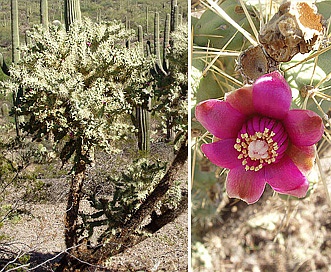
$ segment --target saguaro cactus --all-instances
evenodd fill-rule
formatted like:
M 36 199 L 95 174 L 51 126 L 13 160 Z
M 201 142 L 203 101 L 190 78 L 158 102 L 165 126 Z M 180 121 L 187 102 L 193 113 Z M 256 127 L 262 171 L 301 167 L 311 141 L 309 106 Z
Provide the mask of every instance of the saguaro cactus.
M 154 54 L 156 58 L 156 62 L 157 68 L 158 69 L 163 73 L 166 75 L 167 74 L 163 67 L 161 60 L 160 45 L 159 37 L 160 37 L 159 18 L 159 13 L 157 12 L 155 12 L 154 23 Z
M 169 30 L 174 31 L 177 29 L 178 21 L 178 9 L 177 0 L 171 0 L 171 29 Z
M 2 70 L 5 75 L 9 76 L 9 70 L 7 65 L 6 64 L 2 53 L 0 53 L 0 66 Z
M 170 45 L 170 37 L 171 19 L 171 15 L 169 14 L 168 13 L 165 22 L 164 36 L 163 45 L 163 68 L 164 66 L 165 70 L 168 70 L 169 66 L 169 62 L 167 59 L 167 50 Z
M 11 18 L 12 22 L 11 26 L 12 44 L 12 59 L 13 63 L 17 63 L 18 62 L 20 58 L 19 45 L 19 37 L 18 18 L 18 4 L 17 0 L 11 0 Z
M 20 59 L 19 42 L 19 37 L 18 16 L 18 4 L 17 0 L 11 0 L 11 25 L 12 45 L 12 62 L 16 64 L 19 60 Z M 13 102 L 14 106 L 18 105 L 21 97 L 22 97 L 23 90 L 20 88 L 18 92 L 18 93 L 13 92 Z M 19 124 L 19 120 L 17 114 L 15 114 L 15 116 L 16 133 L 18 137 L 20 135 Z
M 43 26 L 44 28 L 48 28 L 48 1 L 46 0 L 40 0 L 40 22 Z
M 149 19 L 148 21 L 149 17 L 149 9 L 147 5 L 146 10 L 146 32 L 148 35 L 149 29 Z
M 152 53 L 151 44 L 153 44 L 154 53 L 155 57 L 154 68 L 154 71 L 151 72 L 156 75 L 159 79 L 163 77 L 167 77 L 169 68 L 169 62 L 167 58 L 167 51 L 170 45 L 171 47 L 170 34 L 171 32 L 176 30 L 178 26 L 178 20 L 179 16 L 178 11 L 177 0 L 171 0 L 171 14 L 167 14 L 165 22 L 164 31 L 162 54 L 161 56 L 160 33 L 160 16 L 158 12 L 155 12 L 154 19 L 154 34 L 153 41 L 147 40 L 147 55 Z M 136 113 L 135 117 L 136 127 L 138 131 L 138 146 L 140 150 L 148 153 L 150 146 L 150 131 L 151 105 L 151 99 L 146 97 L 146 103 L 143 105 L 136 108 Z M 167 130 L 167 140 L 171 139 L 172 129 L 172 119 L 170 115 L 166 122 Z M 138 28 L 138 40 L 142 45 L 142 39 L 143 35 L 141 25 Z M 146 10 L 146 25 L 148 30 L 148 7 Z
M 150 150 L 150 123 L 151 115 L 150 111 L 151 105 L 151 98 L 148 96 L 146 96 L 146 101 L 144 101 L 143 105 L 139 106 L 136 107 L 136 109 L 135 114 L 136 112 L 135 119 L 136 127 L 138 131 L 138 147 L 139 149 L 147 154 Z M 139 25 L 138 28 L 138 39 L 140 47 L 141 54 L 144 55 L 143 29 L 141 25 Z
M 81 16 L 80 1 L 78 0 L 64 0 L 64 13 L 65 21 L 66 31 L 69 31 L 69 28 L 72 23 L 76 21 L 81 21 Z

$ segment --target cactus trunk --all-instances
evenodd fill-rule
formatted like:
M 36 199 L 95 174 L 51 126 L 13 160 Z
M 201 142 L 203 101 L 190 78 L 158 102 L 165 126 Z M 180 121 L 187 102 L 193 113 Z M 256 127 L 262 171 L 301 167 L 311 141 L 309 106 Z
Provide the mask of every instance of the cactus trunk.
M 151 115 L 150 111 L 151 105 L 151 101 L 150 97 L 146 97 L 145 103 L 141 106 L 137 106 L 136 109 L 136 127 L 138 131 L 138 146 L 139 150 L 144 152 L 144 153 L 148 154 L 150 150 L 150 123 Z M 138 39 L 140 47 L 141 54 L 144 55 L 143 33 L 142 25 L 138 25 Z
M 66 31 L 69 31 L 70 25 L 76 21 L 81 21 L 81 17 L 80 2 L 79 0 L 65 0 L 64 3 L 64 13 L 65 21 Z
M 166 71 L 168 71 L 169 66 L 169 62 L 167 58 L 167 52 L 168 48 L 170 45 L 170 24 L 171 18 L 170 14 L 167 14 L 166 20 L 165 23 L 164 35 L 163 48 L 163 66 Z
M 150 97 L 145 105 L 136 107 L 136 115 L 138 134 L 138 147 L 140 151 L 142 151 L 147 154 L 150 150 L 150 121 L 151 117 L 150 112 Z
M 9 76 L 9 70 L 7 65 L 6 64 L 2 53 L 0 53 L 0 65 L 2 70 L 5 75 Z
M 19 36 L 18 17 L 18 4 L 17 0 L 11 0 L 11 25 L 12 45 L 12 62 L 16 64 L 19 60 L 20 59 L 19 44 Z
M 155 12 L 154 23 L 154 53 L 156 60 L 155 59 L 157 69 L 166 75 L 167 74 L 165 70 L 163 68 L 161 60 L 160 45 L 159 39 L 160 35 L 159 24 L 159 13 L 157 12 Z
M 17 0 L 11 0 L 11 25 L 12 45 L 12 63 L 17 64 L 20 58 L 19 43 L 19 36 L 18 15 L 18 4 Z M 23 92 L 24 91 L 20 88 L 19 87 L 18 93 L 14 92 L 13 93 L 13 101 L 14 107 L 18 105 Z M 19 119 L 16 112 L 14 116 L 15 120 L 16 132 L 17 136 L 20 136 L 19 123 Z
M 47 29 L 48 27 L 48 0 L 40 0 L 40 21 L 44 28 Z
M 177 0 L 171 0 L 171 32 L 175 31 L 177 28 L 178 15 L 178 11 Z
M 148 35 L 149 31 L 149 9 L 147 5 L 146 10 L 146 32 Z

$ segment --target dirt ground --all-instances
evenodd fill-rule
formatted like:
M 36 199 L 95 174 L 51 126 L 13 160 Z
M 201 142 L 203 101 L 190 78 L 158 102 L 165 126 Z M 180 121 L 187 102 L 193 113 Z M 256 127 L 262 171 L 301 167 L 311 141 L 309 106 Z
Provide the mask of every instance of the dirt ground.
M 157 232 L 151 237 L 139 244 L 118 255 L 113 257 L 106 263 L 107 271 L 187 271 L 187 250 L 188 248 L 187 235 L 188 218 L 187 213 L 183 213 L 180 217 Z M 2 229 L 2 234 L 11 237 L 12 248 L 20 249 L 30 254 L 32 260 L 36 265 L 30 265 L 30 269 L 39 264 L 55 257 L 65 249 L 63 230 L 64 227 L 65 203 L 59 203 L 57 204 L 41 204 L 30 206 L 30 215 L 24 215 L 19 222 L 6 224 Z M 51 260 L 36 271 L 52 271 L 50 267 Z
M 2 249 L 8 249 L 16 252 L 22 255 L 26 252 L 30 257 L 30 265 L 25 268 L 29 271 L 52 271 L 52 264 L 61 257 L 61 252 L 65 251 L 64 234 L 64 221 L 66 206 L 66 194 L 68 189 L 69 177 L 43 180 L 47 185 L 47 200 L 37 203 L 18 202 L 20 213 L 16 220 L 5 220 L 3 226 L 0 231 L 0 235 L 7 239 L 0 241 L 0 260 L 4 258 L 5 253 Z M 188 218 L 187 211 L 182 214 L 173 222 L 167 225 L 145 240 L 132 248 L 129 248 L 124 252 L 111 258 L 105 263 L 103 267 L 91 267 L 91 271 L 188 271 Z M 178 175 L 179 179 L 186 184 L 187 178 L 187 167 L 186 165 Z M 90 208 L 87 200 L 82 200 L 80 209 L 88 212 Z M 11 198 L 17 197 L 21 192 L 11 194 Z

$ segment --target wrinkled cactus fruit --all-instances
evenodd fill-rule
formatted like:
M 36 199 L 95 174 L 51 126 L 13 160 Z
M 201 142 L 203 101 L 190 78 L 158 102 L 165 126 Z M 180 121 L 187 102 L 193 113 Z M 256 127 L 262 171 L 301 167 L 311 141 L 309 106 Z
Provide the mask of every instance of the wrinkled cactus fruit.
M 206 10 L 199 19 L 194 26 L 194 35 L 193 39 L 194 44 L 201 46 L 207 46 L 222 49 L 226 45 L 227 45 L 226 49 L 231 50 L 242 50 L 243 45 L 246 40 L 242 34 L 237 31 L 233 26 L 217 14 L 210 10 Z M 247 31 L 253 33 L 251 28 L 244 12 L 240 5 L 238 5 L 237 1 L 230 1 L 228 0 L 221 3 L 220 7 L 235 21 Z M 259 21 L 254 10 L 252 6 L 247 6 L 248 11 L 250 14 L 253 21 L 258 29 Z M 231 38 L 231 43 L 227 44 Z
M 259 41 L 264 47 L 269 56 L 279 62 L 285 62 L 289 61 L 298 53 L 307 53 L 317 48 L 325 32 L 322 15 L 318 14 L 316 6 L 312 4 L 310 5 L 305 2 L 286 2 L 279 7 L 279 10 L 261 30 L 259 37 Z
M 241 53 L 237 61 L 237 69 L 241 74 L 243 78 L 245 83 L 253 83 L 256 79 L 265 74 L 277 70 L 278 66 L 278 62 L 277 62 L 268 56 L 261 45 L 256 46 L 252 46 L 247 49 Z

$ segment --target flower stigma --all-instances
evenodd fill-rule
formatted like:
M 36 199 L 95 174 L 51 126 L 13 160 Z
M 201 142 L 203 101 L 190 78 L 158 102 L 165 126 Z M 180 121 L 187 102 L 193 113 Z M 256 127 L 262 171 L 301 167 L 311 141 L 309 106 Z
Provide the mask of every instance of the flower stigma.
M 269 148 L 267 142 L 263 140 L 255 140 L 250 143 L 248 147 L 248 154 L 251 159 L 265 159 L 269 156 L 268 151 Z
M 265 166 L 279 161 L 286 149 L 288 144 L 288 137 L 282 124 L 276 120 L 265 117 L 261 117 L 255 116 L 244 124 L 238 135 L 234 148 L 239 152 L 238 159 L 240 159 L 242 164 L 245 168 L 246 171 L 258 171 Z

